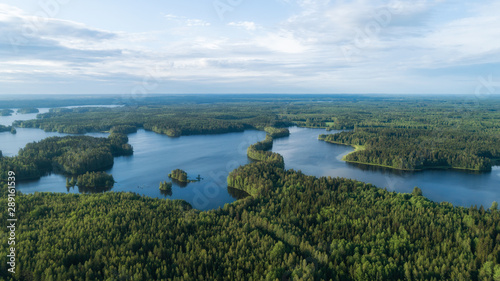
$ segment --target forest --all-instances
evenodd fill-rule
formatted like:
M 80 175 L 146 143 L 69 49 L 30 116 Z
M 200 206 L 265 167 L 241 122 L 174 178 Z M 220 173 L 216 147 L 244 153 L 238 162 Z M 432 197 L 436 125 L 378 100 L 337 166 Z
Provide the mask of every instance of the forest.
M 286 137 L 290 132 L 285 128 L 293 125 L 332 130 L 353 130 L 320 138 L 331 142 L 349 145 L 360 145 L 366 148 L 346 156 L 346 161 L 390 167 L 395 169 L 414 170 L 429 168 L 449 168 L 482 171 L 489 171 L 493 165 L 499 161 L 500 129 L 500 98 L 490 98 L 487 103 L 447 96 L 439 97 L 406 97 L 390 96 L 376 97 L 339 95 L 322 98 L 314 96 L 306 98 L 302 97 L 287 97 L 273 100 L 266 96 L 261 98 L 239 97 L 228 97 L 225 102 L 219 102 L 219 96 L 214 96 L 211 103 L 205 96 L 207 103 L 196 103 L 186 98 L 182 104 L 180 96 L 172 105 L 150 104 L 145 100 L 143 105 L 112 108 L 92 108 L 56 109 L 44 114 L 39 114 L 37 120 L 17 121 L 14 126 L 36 128 L 67 133 L 103 132 L 114 131 L 126 134 L 132 133 L 141 128 L 174 137 L 184 135 L 238 132 L 248 129 L 264 130 L 272 137 Z
M 84 174 L 78 175 L 76 184 L 79 187 L 84 188 L 88 190 L 98 191 L 103 190 L 110 190 L 113 186 L 115 182 L 113 176 L 108 174 L 104 172 L 87 172 Z
M 9 132 L 9 131 L 14 134 L 16 133 L 16 131 L 15 127 L 11 126 L 8 126 L 0 125 L 0 133 L 3 132 Z
M 25 108 L 21 108 L 17 110 L 17 113 L 22 114 L 37 113 L 39 112 L 38 108 L 32 107 L 23 107 Z
M 11 116 L 14 112 L 13 110 L 9 109 L 1 109 L 0 112 L 0 116 Z
M 62 133 L 79 134 L 96 131 L 101 132 L 121 130 L 118 132 L 130 133 L 141 128 L 174 137 L 185 135 L 210 134 L 217 134 L 233 132 L 241 132 L 247 129 L 258 129 L 263 130 L 266 126 L 283 127 L 292 124 L 277 119 L 276 115 L 271 113 L 262 113 L 247 112 L 251 108 L 240 109 L 236 106 L 226 105 L 208 106 L 191 106 L 180 105 L 176 106 L 146 106 L 135 108 L 128 107 L 110 108 L 91 108 L 57 109 L 44 114 L 40 114 L 37 119 L 25 121 L 17 121 L 13 124 L 18 127 L 40 128 L 46 131 L 57 131 Z M 232 114 L 226 114 L 228 110 Z
M 286 128 L 279 128 L 273 127 L 267 126 L 269 127 L 265 127 L 264 130 L 268 135 L 276 139 L 277 138 L 289 136 L 290 134 L 289 130 Z
M 77 136 L 49 138 L 26 146 L 17 157 L 0 157 L 0 171 L 15 170 L 20 179 L 33 178 L 50 171 L 84 174 L 112 163 L 114 156 L 133 154 L 126 135 L 142 128 L 173 136 L 225 132 L 249 129 L 266 130 L 266 139 L 248 147 L 247 156 L 255 160 L 230 172 L 227 181 L 233 192 L 244 191 L 249 195 L 214 211 L 197 211 L 184 201 L 152 198 L 131 193 L 113 192 L 92 194 L 18 193 L 16 200 L 18 218 L 17 261 L 16 275 L 9 275 L 6 263 L 0 263 L 0 279 L 11 280 L 411 280 L 500 280 L 500 213 L 497 202 L 488 206 L 455 207 L 449 203 L 436 203 L 426 199 L 417 186 L 412 193 L 398 193 L 378 188 L 370 184 L 344 178 L 308 176 L 299 171 L 285 170 L 283 156 L 270 151 L 274 138 L 287 136 L 286 127 L 291 125 L 349 131 L 319 137 L 324 140 L 364 148 L 347 156 L 361 162 L 406 169 L 441 167 L 487 170 L 498 158 L 498 135 L 500 131 L 500 99 L 478 104 L 446 97 L 421 99 L 389 97 L 379 98 L 333 96 L 322 100 L 318 97 L 253 100 L 249 97 L 232 97 L 227 103 L 183 103 L 181 97 L 170 105 L 145 104 L 115 108 L 97 108 L 52 110 L 32 121 L 18 121 L 17 126 L 40 128 L 49 131 L 73 132 L 110 131 L 108 139 Z M 0 174 L 0 205 L 7 206 L 7 175 Z M 0 250 L 7 252 L 8 243 L 0 243 Z M 0 212 L 0 220 L 6 221 L 8 213 Z
M 186 172 L 180 169 L 174 169 L 176 170 L 172 170 L 171 173 L 168 174 L 168 177 L 178 181 L 186 183 L 186 182 L 190 182 L 188 179 L 187 174 Z
M 256 185 L 260 192 L 217 210 L 202 212 L 192 209 L 185 202 L 150 198 L 129 193 L 79 194 L 64 194 L 42 193 L 17 196 L 20 235 L 16 243 L 19 265 L 14 276 L 7 275 L 7 263 L 0 264 L 0 277 L 10 280 L 269 280 L 498 280 L 500 273 L 500 213 L 494 205 L 490 209 L 454 207 L 448 203 L 434 203 L 426 199 L 417 188 L 410 194 L 390 192 L 372 185 L 348 179 L 327 177 L 317 178 L 273 165 L 272 161 L 260 161 L 241 167 L 248 170 L 248 175 L 240 174 L 248 185 Z M 6 204 L 7 196 L 1 196 L 0 204 Z M 2 212 L 0 218 L 5 221 L 8 213 Z M 5 253 L 6 242 L 0 246 Z
M 20 150 L 16 157 L 0 157 L 0 176 L 5 179 L 7 171 L 14 171 L 17 176 L 17 180 L 28 180 L 37 179 L 46 174 L 52 172 L 74 175 L 79 175 L 87 172 L 103 170 L 112 166 L 114 162 L 113 157 L 128 155 L 133 154 L 133 149 L 128 143 L 128 136 L 121 134 L 110 134 L 108 138 L 97 138 L 86 136 L 49 137 L 38 142 L 29 143 L 24 148 Z
M 318 139 L 337 144 L 358 145 L 364 148 L 346 155 L 345 160 L 349 162 L 368 164 L 372 164 L 404 170 L 417 170 L 429 168 L 450 168 L 483 171 L 491 171 L 491 167 L 500 157 L 500 139 L 498 135 L 479 132 L 470 132 L 453 129 L 439 130 L 380 128 L 367 128 L 357 127 L 352 131 L 320 136 Z

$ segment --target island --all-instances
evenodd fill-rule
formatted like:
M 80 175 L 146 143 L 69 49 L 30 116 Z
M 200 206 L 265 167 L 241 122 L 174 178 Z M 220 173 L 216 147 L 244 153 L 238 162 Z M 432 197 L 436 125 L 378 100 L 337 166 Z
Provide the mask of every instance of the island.
M 196 182 L 201 181 L 203 179 L 199 174 L 194 180 L 192 179 L 188 179 L 187 174 L 186 172 L 180 169 L 174 169 L 176 170 L 172 170 L 170 174 L 168 174 L 168 177 L 181 183 L 185 183 Z
M 163 280 L 187 278 L 211 280 L 494 280 L 500 271 L 499 211 L 497 202 L 466 207 L 445 202 L 434 202 L 426 198 L 435 188 L 409 186 L 405 177 L 396 177 L 404 181 L 386 181 L 385 185 L 394 183 L 394 190 L 342 177 L 336 173 L 319 177 L 286 167 L 279 149 L 272 150 L 274 132 L 268 129 L 266 138 L 260 133 L 237 144 L 240 152 L 247 148 L 247 156 L 254 160 L 228 172 L 228 193 L 235 201 L 216 208 L 201 209 L 203 202 L 216 202 L 214 190 L 200 185 L 191 198 L 193 206 L 172 196 L 160 189 L 161 196 L 136 193 L 134 189 L 119 188 L 121 192 L 103 192 L 97 188 L 83 188 L 85 173 L 106 170 L 115 157 L 133 153 L 125 134 L 135 128 L 178 128 L 184 135 L 222 132 L 236 127 L 262 131 L 267 127 L 283 128 L 289 123 L 350 130 L 323 136 L 327 141 L 351 145 L 359 149 L 345 158 L 356 157 L 357 161 L 404 168 L 444 165 L 446 161 L 456 167 L 473 167 L 500 158 L 499 126 L 500 114 L 500 98 L 479 104 L 473 114 L 458 113 L 453 105 L 462 102 L 451 97 L 418 99 L 346 97 L 323 102 L 295 103 L 300 97 L 293 96 L 282 103 L 266 102 L 219 104 L 221 97 L 208 104 L 175 103 L 132 106 L 39 114 L 40 118 L 29 121 L 18 121 L 19 126 L 66 132 L 108 132 L 115 127 L 108 138 L 85 136 L 49 137 L 27 145 L 15 156 L 0 156 L 0 204 L 15 207 L 21 222 L 15 228 L 24 238 L 16 240 L 16 247 L 21 251 L 18 272 L 10 280 Z M 59 173 L 68 176 L 68 185 L 81 180 L 80 194 L 61 192 L 42 192 L 10 194 L 16 191 L 9 182 L 43 176 L 51 173 Z M 167 169 L 184 168 L 194 180 L 198 172 L 183 159 Z M 457 181 L 451 179 L 445 193 L 466 197 Z M 316 139 L 323 131 L 298 128 L 293 132 L 308 131 L 307 139 Z M 336 160 L 328 146 L 318 141 L 326 159 Z M 136 183 L 120 177 L 123 186 L 135 187 Z M 178 180 L 161 178 L 155 184 L 165 180 L 182 187 Z M 4 267 L 0 279 L 9 280 Z M 308 150 L 295 151 L 308 158 Z M 493 201 L 498 193 L 488 189 Z M 2 243 L 3 251 L 8 253 L 8 243 Z M 480 180 L 483 175 L 466 175 Z M 185 181 L 189 181 L 188 173 L 183 172 Z
M 167 191 L 171 191 L 172 189 L 172 183 L 170 182 L 163 181 L 165 182 L 160 182 L 160 184 L 159 189 L 162 190 Z
M 21 108 L 17 110 L 17 113 L 22 114 L 39 113 L 39 110 L 37 108 L 31 107 L 27 107 L 25 108 Z
M 69 175 L 80 175 L 88 172 L 104 170 L 113 166 L 114 162 L 114 157 L 125 156 L 133 154 L 133 147 L 127 143 L 128 139 L 126 135 L 118 134 L 112 134 L 105 138 L 96 138 L 88 136 L 78 136 L 50 137 L 37 142 L 28 143 L 16 156 L 0 158 L 0 176 L 4 177 L 8 171 L 15 171 L 17 181 L 38 179 L 48 173 L 57 173 Z
M 185 183 L 190 182 L 187 178 L 187 173 L 184 171 L 180 169 L 174 169 L 176 170 L 172 170 L 168 177 L 171 178 L 180 182 L 184 182 Z
M 76 185 L 83 188 L 96 191 L 103 190 L 108 190 L 112 188 L 115 182 L 113 176 L 104 172 L 88 172 L 78 176 Z
M 168 196 L 172 196 L 172 182 L 168 182 L 164 181 L 162 183 L 161 181 L 159 187 L 161 194 L 163 194 Z
M 1 109 L 0 112 L 0 116 L 11 116 L 14 111 L 10 109 Z
M 277 138 L 286 137 L 290 135 L 290 133 L 288 129 L 286 128 L 266 127 L 265 126 L 264 131 L 272 137 L 276 139 Z

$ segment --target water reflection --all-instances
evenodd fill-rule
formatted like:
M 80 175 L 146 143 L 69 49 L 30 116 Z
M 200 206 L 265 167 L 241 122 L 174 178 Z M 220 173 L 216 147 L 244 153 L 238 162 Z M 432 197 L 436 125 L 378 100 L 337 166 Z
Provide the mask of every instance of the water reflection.
M 243 199 L 247 197 L 252 196 L 246 192 L 242 190 L 233 188 L 228 186 L 227 189 L 228 193 L 234 198 L 238 200 L 241 199 Z
M 324 129 L 290 128 L 291 134 L 288 139 L 276 139 L 273 145 L 273 151 L 283 155 L 287 169 L 301 170 L 306 174 L 318 176 L 326 176 L 350 178 L 373 184 L 381 188 L 386 188 L 391 191 L 408 193 L 416 186 L 420 187 L 426 197 L 437 202 L 447 201 L 457 205 L 468 207 L 472 205 L 481 205 L 489 207 L 493 201 L 500 201 L 500 179 L 498 175 L 499 167 L 493 167 L 492 172 L 484 172 L 449 170 L 405 171 L 370 165 L 354 163 L 349 163 L 342 161 L 342 157 L 353 150 L 351 146 L 338 145 L 324 142 L 317 139 L 320 134 L 333 133 L 338 131 L 326 132 Z
M 160 188 L 160 193 L 166 197 L 170 197 L 172 196 L 172 192 L 171 188 L 170 190 L 161 190 Z
M 77 186 L 78 188 L 79 193 L 87 193 L 91 194 L 92 193 L 103 193 L 109 191 L 114 187 L 110 186 L 112 187 L 93 187 Z

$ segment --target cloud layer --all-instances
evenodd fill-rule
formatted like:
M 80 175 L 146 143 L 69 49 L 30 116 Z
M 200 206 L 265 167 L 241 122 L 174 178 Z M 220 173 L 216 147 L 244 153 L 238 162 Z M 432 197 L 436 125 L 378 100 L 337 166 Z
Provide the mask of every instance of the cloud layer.
M 161 15 L 165 23 L 157 28 L 141 32 L 104 30 L 73 21 L 31 15 L 16 7 L 0 4 L 0 93 L 128 93 L 136 91 L 138 86 L 149 93 L 219 93 L 376 93 L 473 93 L 478 83 L 478 77 L 492 75 L 495 80 L 500 80 L 500 17 L 496 11 L 500 10 L 500 3 L 493 1 L 466 4 L 450 1 L 367 1 L 290 0 L 279 2 L 290 10 L 287 15 L 272 22 L 260 21 L 250 12 L 239 20 L 211 20 L 168 13 Z M 267 11 L 271 17 L 274 11 Z

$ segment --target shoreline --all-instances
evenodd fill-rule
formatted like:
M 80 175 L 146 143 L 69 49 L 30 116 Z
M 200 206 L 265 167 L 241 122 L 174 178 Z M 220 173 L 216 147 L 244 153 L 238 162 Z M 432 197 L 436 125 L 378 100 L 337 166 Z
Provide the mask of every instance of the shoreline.
M 366 150 L 366 147 L 362 145 L 354 145 L 346 144 L 338 142 L 328 141 L 324 139 L 318 138 L 318 140 L 338 145 L 350 146 L 354 148 L 354 150 L 348 153 L 341 158 L 342 161 L 349 163 L 360 164 L 379 167 L 392 169 L 401 171 L 414 172 L 418 172 L 426 170 L 456 170 L 460 171 L 481 172 L 490 172 L 477 169 L 473 169 L 461 167 L 438 166 L 426 167 L 419 169 L 407 169 L 399 168 L 391 166 L 379 164 L 356 161 L 345 160 L 348 155 L 358 151 Z M 495 164 L 495 160 L 491 160 L 494 162 Z

